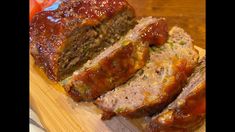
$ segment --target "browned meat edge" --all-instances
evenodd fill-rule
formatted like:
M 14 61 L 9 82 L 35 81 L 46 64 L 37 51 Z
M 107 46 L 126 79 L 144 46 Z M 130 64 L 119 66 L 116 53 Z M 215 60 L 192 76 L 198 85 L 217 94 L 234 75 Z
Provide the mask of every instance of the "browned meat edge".
M 205 92 L 206 92 L 205 67 L 205 59 L 204 57 L 197 67 L 192 75 L 189 79 L 187 84 L 183 90 L 183 92 L 178 96 L 176 100 L 169 105 L 163 112 L 153 117 L 150 123 L 147 128 L 148 132 L 169 131 L 178 131 L 183 132 L 183 131 L 187 132 L 192 131 L 196 129 L 201 126 L 204 120 L 205 116 L 205 101 L 206 97 Z
M 84 100 L 89 101 L 94 99 L 108 91 L 122 84 L 134 75 L 135 72 L 144 66 L 148 58 L 149 54 L 149 44 L 156 44 L 154 45 L 165 43 L 162 40 L 166 40 L 167 36 L 167 25 L 165 19 L 159 18 L 161 19 L 152 18 L 150 17 L 145 19 L 145 21 L 139 24 L 132 30 L 121 40 L 112 46 L 107 49 L 95 58 L 84 65 L 83 68 L 75 72 L 71 78 L 65 80 L 64 86 L 69 95 L 75 100 L 78 101 Z M 152 30 L 155 29 L 156 31 L 150 34 L 146 34 L 146 31 Z M 158 35 L 162 37 L 161 42 L 158 42 Z M 140 29 L 136 32 L 134 31 Z M 137 37 L 132 37 L 134 35 Z M 153 40 L 152 38 L 156 38 Z M 145 23 L 145 25 L 142 24 Z

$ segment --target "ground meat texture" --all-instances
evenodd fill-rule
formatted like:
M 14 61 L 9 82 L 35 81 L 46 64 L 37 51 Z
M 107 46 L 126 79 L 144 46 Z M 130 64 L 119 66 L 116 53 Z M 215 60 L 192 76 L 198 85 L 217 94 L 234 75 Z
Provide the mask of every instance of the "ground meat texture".
M 176 96 L 181 92 L 182 86 L 186 83 L 188 75 L 189 77 L 196 66 L 198 59 L 198 53 L 193 46 L 191 37 L 182 29 L 178 27 L 173 27 L 169 33 L 169 37 L 166 43 L 162 45 L 157 47 L 155 46 L 151 47 L 150 58 L 145 66 L 140 70 L 129 80 L 124 84 L 117 87 L 113 90 L 108 92 L 97 99 L 95 102 L 96 105 L 103 110 L 103 114 L 102 119 L 110 119 L 114 115 L 121 115 L 127 117 L 138 117 L 146 115 L 151 115 L 157 112 L 159 112 L 167 105 L 176 98 Z
M 157 18 L 148 17 L 139 22 L 139 24 L 135 26 L 135 28 L 129 31 L 126 36 L 125 36 L 119 41 L 112 46 L 108 48 L 92 60 L 88 61 L 82 68 L 74 72 L 72 78 L 64 80 L 64 85 L 65 89 L 72 98 L 77 101 L 85 100 L 88 101 L 95 99 L 101 95 L 124 83 L 134 75 L 136 71 L 142 68 L 146 63 L 149 57 L 149 42 L 147 39 L 143 40 L 142 37 L 143 31 L 145 31 L 145 28 L 149 28 L 149 26 L 162 20 L 162 18 L 156 19 Z
M 128 30 L 132 28 L 136 23 L 134 9 L 124 0 L 64 0 L 52 8 L 48 8 L 44 11 L 37 13 L 33 18 L 30 24 L 30 51 L 35 60 L 36 64 L 43 68 L 49 78 L 57 81 L 61 80 L 72 74 L 73 71 L 81 67 L 86 61 L 95 57 L 107 47 L 111 45 L 121 37 L 126 34 Z
M 110 90 L 126 81 L 139 69 L 143 67 L 148 57 L 148 45 L 145 43 L 131 43 L 113 52 L 108 56 L 109 57 L 104 58 L 95 65 L 83 71 L 74 73 L 72 79 L 72 84 L 68 84 L 64 85 L 65 88 L 71 97 L 77 101 L 85 100 L 87 101 L 92 100 L 96 98 L 102 94 Z M 75 94 L 71 91 L 72 89 L 78 92 L 80 94 Z M 139 47 L 138 47 L 134 45 L 139 45 Z M 140 54 L 137 53 L 139 52 Z
M 194 72 L 188 80 L 188 81 L 186 85 L 181 93 L 168 107 L 164 109 L 164 111 L 157 115 L 153 117 L 151 121 L 148 126 L 147 130 L 151 132 L 166 131 L 181 131 L 179 132 L 186 131 L 184 132 L 192 131 L 196 129 L 201 126 L 205 118 L 205 88 L 206 90 L 205 81 L 205 58 L 202 58 L 202 59 L 199 63 Z

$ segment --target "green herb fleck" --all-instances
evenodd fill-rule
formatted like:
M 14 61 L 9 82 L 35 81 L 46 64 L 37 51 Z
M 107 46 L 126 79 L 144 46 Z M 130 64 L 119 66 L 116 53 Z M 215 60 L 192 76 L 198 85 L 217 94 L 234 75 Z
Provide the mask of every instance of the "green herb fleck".
M 79 88 L 79 92 L 82 94 L 88 93 L 88 92 L 90 89 L 90 87 L 86 85 L 84 85 Z
M 131 41 L 127 40 L 125 40 L 120 43 L 124 46 L 125 46 L 129 44 L 130 44 Z
M 146 80 L 147 78 L 146 74 L 145 76 L 144 74 L 143 79 Z
M 185 43 L 182 39 L 179 43 L 180 45 L 184 45 Z
M 172 50 L 173 48 L 173 42 L 169 42 L 169 44 L 171 48 Z
M 63 85 L 67 84 L 67 82 L 71 79 L 71 75 L 70 77 L 68 77 L 65 79 L 59 82 L 59 84 L 63 86 Z
M 166 83 L 167 81 L 167 79 L 165 77 L 163 80 L 163 83 Z
M 178 54 L 175 54 L 175 56 L 178 60 L 179 58 Z
M 155 50 L 156 52 L 157 48 L 156 46 L 152 46 L 148 49 L 150 49 L 150 51 L 154 52 Z
M 144 71 L 142 68 L 139 72 L 139 75 L 141 75 L 145 72 Z
M 118 108 L 114 111 L 117 113 L 121 113 L 124 112 L 125 109 L 123 108 Z
M 166 47 L 163 46 L 159 47 L 159 50 L 163 51 L 165 48 Z

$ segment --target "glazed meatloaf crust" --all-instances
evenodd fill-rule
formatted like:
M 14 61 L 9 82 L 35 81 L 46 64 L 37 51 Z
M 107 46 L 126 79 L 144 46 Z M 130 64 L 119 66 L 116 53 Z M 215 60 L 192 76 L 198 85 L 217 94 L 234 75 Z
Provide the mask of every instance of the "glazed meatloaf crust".
M 159 45 L 164 43 L 167 39 L 168 32 L 166 22 L 164 18 L 156 18 L 148 17 L 140 20 L 134 29 L 130 30 L 121 40 L 117 42 L 112 46 L 108 48 L 92 60 L 88 61 L 82 68 L 74 72 L 72 76 L 68 78 L 63 81 L 65 89 L 70 96 L 76 101 L 82 101 L 80 100 L 90 101 L 105 93 L 122 84 L 132 77 L 136 71 L 143 67 L 146 63 L 149 57 L 149 44 Z M 150 31 L 154 29 L 154 32 Z
M 193 46 L 191 37 L 182 29 L 178 27 L 173 27 L 169 33 L 169 37 L 166 43 L 161 46 L 151 48 L 152 50 L 150 53 L 150 58 L 145 66 L 140 70 L 126 83 L 105 94 L 98 98 L 95 102 L 96 105 L 103 110 L 102 119 L 109 119 L 116 114 L 128 117 L 137 117 L 145 115 L 151 115 L 161 110 L 175 98 L 181 91 L 183 86 L 187 80 L 187 77 L 190 76 L 197 63 L 198 59 L 198 52 Z
M 99 54 L 106 47 L 110 46 L 122 36 L 126 34 L 129 29 L 133 28 L 136 23 L 134 9 L 124 0 L 64 0 L 63 2 L 57 3 L 50 8 L 36 14 L 33 18 L 30 24 L 30 51 L 35 60 L 36 64 L 43 68 L 49 78 L 57 81 L 61 80 L 72 74 L 73 71 L 78 68 L 88 60 L 93 58 Z
M 206 87 L 205 70 L 206 70 L 205 65 L 205 58 L 203 58 L 188 81 L 187 85 L 183 88 L 183 90 L 176 100 L 171 103 L 164 111 L 152 118 L 152 119 L 148 127 L 148 131 L 153 132 L 165 131 L 184 132 L 191 132 L 201 125 L 203 123 L 205 116 L 205 91 Z

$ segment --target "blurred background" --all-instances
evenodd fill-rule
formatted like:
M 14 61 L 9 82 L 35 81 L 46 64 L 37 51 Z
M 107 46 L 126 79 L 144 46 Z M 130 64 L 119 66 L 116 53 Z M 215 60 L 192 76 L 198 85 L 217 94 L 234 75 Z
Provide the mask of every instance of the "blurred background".
M 205 48 L 205 0 L 127 0 L 135 9 L 136 13 L 138 17 L 149 16 L 165 17 L 166 18 L 170 28 L 175 25 L 176 25 L 183 28 L 190 34 L 194 41 L 194 44 L 202 48 Z

